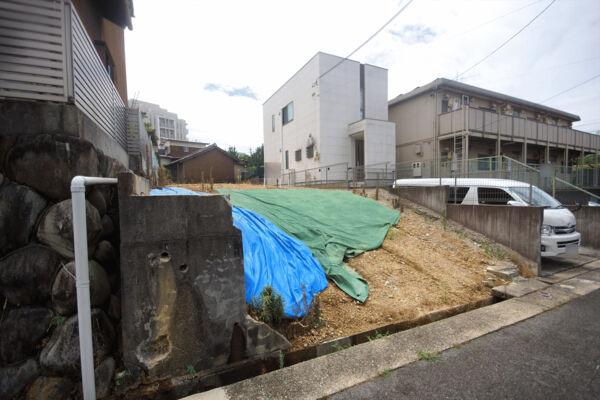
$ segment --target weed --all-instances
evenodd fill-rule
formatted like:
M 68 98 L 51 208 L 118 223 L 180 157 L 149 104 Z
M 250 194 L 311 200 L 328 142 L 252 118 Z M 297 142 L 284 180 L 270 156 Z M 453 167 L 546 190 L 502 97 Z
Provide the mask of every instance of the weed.
M 447 230 L 448 228 L 448 223 L 446 218 L 444 217 L 443 216 L 440 220 L 442 226 L 444 230 Z
M 284 355 L 283 351 L 279 350 L 279 369 L 280 369 L 284 368 L 285 362 L 285 353 Z
M 506 255 L 505 251 L 497 246 L 484 242 L 485 243 L 481 243 L 481 247 L 484 251 L 487 256 L 500 260 L 505 259 Z
M 381 333 L 378 331 L 374 331 L 376 332 L 372 335 L 367 337 L 368 340 L 371 341 L 385 337 L 390 335 L 390 332 L 387 332 Z
M 196 371 L 193 365 L 187 365 L 186 369 L 186 373 L 189 375 L 195 375 L 196 373 Z
M 438 360 L 439 356 L 439 354 L 435 352 L 420 351 L 416 354 L 418 355 L 418 359 L 421 360 L 430 362 L 434 362 Z
M 57 314 L 53 316 L 50 322 L 47 330 L 49 331 L 52 328 L 57 328 L 61 327 L 66 319 L 64 316 Z
M 337 352 L 338 351 L 339 351 L 347 349 L 352 346 L 349 344 L 343 345 L 338 342 L 335 343 L 330 346 Z
M 385 377 L 389 376 L 393 370 L 394 369 L 385 369 L 380 375 L 380 376 Z
M 255 297 L 250 304 L 250 311 L 261 321 L 270 324 L 279 325 L 283 317 L 283 299 L 271 286 L 267 285 L 264 288 L 260 296 Z
M 131 371 L 129 369 L 125 369 L 121 371 L 116 373 L 114 379 L 116 387 L 117 386 L 121 386 L 126 378 L 127 377 L 132 375 Z

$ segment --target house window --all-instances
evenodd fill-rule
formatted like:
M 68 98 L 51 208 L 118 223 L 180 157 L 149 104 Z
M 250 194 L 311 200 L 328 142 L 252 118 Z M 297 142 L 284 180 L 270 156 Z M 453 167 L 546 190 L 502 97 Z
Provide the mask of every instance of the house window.
M 313 158 L 314 154 L 314 145 L 312 144 L 306 147 L 306 158 L 309 159 Z
M 301 154 L 301 149 L 299 149 L 295 151 L 295 161 L 299 162 L 299 160 L 300 162 L 302 157 Z
M 160 137 L 169 138 L 175 138 L 175 121 L 172 119 L 167 118 L 163 117 L 159 117 L 159 129 Z
M 287 149 L 285 152 L 285 168 L 286 170 L 289 169 L 289 155 Z
M 272 132 L 275 132 L 275 116 L 273 113 L 272 118 Z
M 449 110 L 449 101 L 447 98 L 443 98 L 445 99 L 442 99 L 441 108 L 441 112 L 443 113 L 447 113 Z
M 465 95 L 462 95 L 462 105 L 465 106 L 469 106 L 470 104 L 470 100 L 469 96 Z
M 290 122 L 293 121 L 294 117 L 294 109 L 293 102 L 290 102 L 289 104 L 285 106 L 282 110 L 282 124 L 285 125 Z

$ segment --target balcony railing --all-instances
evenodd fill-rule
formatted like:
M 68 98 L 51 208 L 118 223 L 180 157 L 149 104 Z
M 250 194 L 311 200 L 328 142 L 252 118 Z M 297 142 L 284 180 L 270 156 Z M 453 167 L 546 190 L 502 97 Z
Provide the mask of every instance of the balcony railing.
M 474 132 L 486 137 L 495 137 L 500 136 L 509 140 L 521 140 L 536 144 L 563 147 L 568 146 L 573 149 L 597 152 L 600 148 L 600 136 L 576 130 L 569 127 L 552 125 L 519 117 L 501 114 L 485 110 L 466 107 L 457 110 L 439 115 L 440 135 L 467 132 Z
M 0 98 L 10 98 L 51 101 L 74 104 L 103 130 L 125 149 L 127 148 L 127 116 L 126 107 L 107 72 L 72 3 L 68 0 L 0 0 Z

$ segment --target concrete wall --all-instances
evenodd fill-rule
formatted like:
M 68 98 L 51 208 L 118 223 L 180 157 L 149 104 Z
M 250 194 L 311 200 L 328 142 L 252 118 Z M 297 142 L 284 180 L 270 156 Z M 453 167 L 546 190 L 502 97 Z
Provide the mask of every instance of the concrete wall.
M 158 378 L 188 375 L 190 366 L 199 372 L 212 370 L 233 362 L 287 348 L 289 344 L 283 337 L 265 325 L 249 318 L 246 313 L 242 240 L 240 231 L 233 226 L 231 206 L 224 196 L 217 195 L 197 196 L 143 196 L 148 189 L 147 182 L 130 174 L 119 174 L 119 206 L 121 243 L 122 347 L 124 364 L 141 368 L 147 373 L 147 384 Z
M 97 150 L 101 151 L 104 155 L 115 159 L 125 166 L 129 165 L 128 155 L 126 150 L 73 105 L 27 101 L 20 101 L 2 100 L 0 104 L 0 135 L 8 137 L 15 137 L 23 135 L 56 134 L 75 137 L 92 143 Z
M 405 187 L 393 189 L 393 193 L 401 197 L 405 198 L 425 207 L 429 208 L 442 215 L 446 216 L 447 196 L 448 186 L 436 186 L 434 187 Z
M 364 118 L 388 121 L 388 108 L 387 104 L 388 86 L 388 73 L 387 69 L 366 64 L 364 65 L 365 93 L 365 113 Z
M 591 247 L 596 249 L 600 249 L 600 207 L 582 206 L 580 210 L 574 212 L 577 223 L 577 230 L 581 235 L 581 245 Z
M 448 219 L 455 221 L 468 228 L 485 235 L 491 239 L 510 248 L 532 262 L 535 268 L 533 272 L 537 274 L 541 260 L 540 250 L 541 242 L 540 232 L 543 219 L 543 209 L 536 207 L 516 207 L 481 205 L 458 205 L 448 204 L 446 213 Z
M 389 107 L 389 120 L 395 123 L 396 129 L 396 158 L 397 162 L 410 161 L 414 161 L 421 158 L 428 160 L 433 159 L 435 154 L 432 144 L 434 136 L 436 109 L 435 96 L 425 93 L 410 100 Z M 415 144 L 420 144 L 423 152 L 420 156 L 415 150 Z

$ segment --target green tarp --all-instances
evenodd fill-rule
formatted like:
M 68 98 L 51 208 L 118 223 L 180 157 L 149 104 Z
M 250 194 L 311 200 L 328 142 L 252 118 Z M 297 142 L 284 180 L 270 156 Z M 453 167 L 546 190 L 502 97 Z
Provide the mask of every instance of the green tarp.
M 343 259 L 381 246 L 389 228 L 397 223 L 400 216 L 398 212 L 381 205 L 375 201 L 343 191 L 308 189 L 273 189 L 229 190 L 221 189 L 220 193 L 230 195 L 233 205 L 251 210 L 265 217 L 284 231 L 304 242 L 311 250 L 322 266 L 328 278 L 334 281 L 338 287 L 355 299 L 364 302 L 368 295 L 368 284 L 359 274 L 344 264 Z

